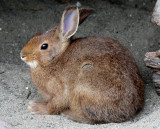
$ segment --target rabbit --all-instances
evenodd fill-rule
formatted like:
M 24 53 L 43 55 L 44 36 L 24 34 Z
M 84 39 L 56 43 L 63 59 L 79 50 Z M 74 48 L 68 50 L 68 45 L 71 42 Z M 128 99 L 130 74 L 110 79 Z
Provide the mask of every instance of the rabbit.
M 21 58 L 30 68 L 31 77 L 39 92 L 45 99 L 43 100 L 32 100 L 29 102 L 28 111 L 33 114 L 40 114 L 44 115 L 49 114 L 61 114 L 74 121 L 82 123 L 95 124 L 108 123 L 113 122 L 117 123 L 126 121 L 132 118 L 136 113 L 142 109 L 144 100 L 144 90 L 143 81 L 140 75 L 136 64 L 131 53 L 116 40 L 109 37 L 89 37 L 73 39 L 73 35 L 77 32 L 78 26 L 95 10 L 88 8 L 79 8 L 72 6 L 65 8 L 65 9 L 62 15 L 59 25 L 45 32 L 36 34 L 33 38 L 31 38 L 21 51 Z

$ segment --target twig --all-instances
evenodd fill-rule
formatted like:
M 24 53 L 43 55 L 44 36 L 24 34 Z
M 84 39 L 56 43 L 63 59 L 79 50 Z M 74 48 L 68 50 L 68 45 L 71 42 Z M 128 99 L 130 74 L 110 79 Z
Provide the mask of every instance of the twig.
M 26 98 L 28 99 L 30 97 L 31 93 L 31 91 L 28 92 L 30 93 L 28 93 Z
M 4 71 L 2 72 L 0 72 L 0 74 L 2 74 L 6 72 Z

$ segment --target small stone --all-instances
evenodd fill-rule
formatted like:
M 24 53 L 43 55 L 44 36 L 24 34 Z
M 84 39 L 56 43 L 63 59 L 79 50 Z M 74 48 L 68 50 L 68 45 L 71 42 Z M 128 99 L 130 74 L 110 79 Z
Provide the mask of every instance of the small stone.
M 77 7 L 81 7 L 81 3 L 78 1 L 76 4 Z

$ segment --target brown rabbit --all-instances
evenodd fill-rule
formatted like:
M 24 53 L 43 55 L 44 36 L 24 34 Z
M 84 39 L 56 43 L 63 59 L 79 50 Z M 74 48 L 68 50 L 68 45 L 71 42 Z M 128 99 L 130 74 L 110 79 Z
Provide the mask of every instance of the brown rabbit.
M 46 100 L 34 100 L 29 103 L 29 111 L 33 114 L 57 114 L 62 113 L 71 119 L 80 122 L 93 124 L 98 123 L 121 122 L 128 120 L 132 117 L 142 108 L 144 99 L 143 97 L 144 91 L 143 83 L 136 64 L 130 52 L 117 41 L 111 38 L 105 37 L 89 37 L 72 40 L 72 36 L 76 33 L 79 24 L 83 22 L 86 17 L 90 15 L 93 10 L 85 8 L 79 9 L 76 7 L 67 7 L 64 12 L 61 19 L 60 25 L 50 30 L 40 34 L 36 34 L 24 47 L 21 52 L 21 59 L 29 65 L 32 78 L 40 93 L 44 96 Z

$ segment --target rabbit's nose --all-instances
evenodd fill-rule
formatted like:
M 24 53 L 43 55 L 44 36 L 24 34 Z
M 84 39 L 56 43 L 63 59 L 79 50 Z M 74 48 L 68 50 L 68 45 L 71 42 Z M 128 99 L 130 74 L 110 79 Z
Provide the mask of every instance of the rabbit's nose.
M 21 60 L 23 60 L 23 62 L 26 58 L 26 56 L 21 56 Z
M 26 56 L 21 53 L 20 52 L 21 60 L 23 60 L 23 62 L 26 58 Z

